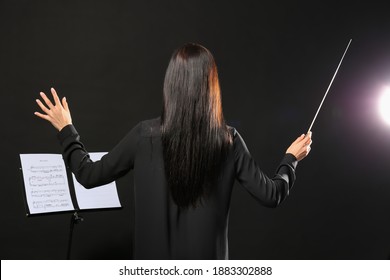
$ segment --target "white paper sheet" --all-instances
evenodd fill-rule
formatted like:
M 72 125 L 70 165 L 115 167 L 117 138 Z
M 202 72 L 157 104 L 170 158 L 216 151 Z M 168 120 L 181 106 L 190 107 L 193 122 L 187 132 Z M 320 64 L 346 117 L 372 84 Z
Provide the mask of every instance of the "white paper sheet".
M 78 205 L 80 209 L 85 209 L 108 208 L 112 208 L 121 207 L 118 195 L 116 186 L 115 181 L 109 184 L 90 189 L 85 188 L 78 182 L 72 173 Z M 100 160 L 103 155 L 107 153 L 101 152 L 99 153 L 89 153 L 91 160 L 95 161 Z
M 53 212 L 74 210 L 74 208 L 70 194 L 65 165 L 61 155 L 55 154 L 21 154 L 20 156 L 23 173 L 27 203 L 30 214 L 46 213 Z

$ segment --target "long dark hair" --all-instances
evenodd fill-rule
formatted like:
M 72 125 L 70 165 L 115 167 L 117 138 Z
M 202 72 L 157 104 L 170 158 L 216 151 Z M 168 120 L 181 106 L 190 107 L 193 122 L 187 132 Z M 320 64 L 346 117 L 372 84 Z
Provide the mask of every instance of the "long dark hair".
M 218 178 L 221 166 L 228 149 L 232 142 L 232 138 L 226 125 L 223 116 L 217 68 L 212 54 L 204 47 L 198 44 L 188 43 L 176 50 L 172 56 L 165 75 L 163 100 L 163 108 L 161 120 L 163 153 L 166 175 L 171 194 L 176 204 L 182 208 L 197 207 L 202 198 L 207 196 Z

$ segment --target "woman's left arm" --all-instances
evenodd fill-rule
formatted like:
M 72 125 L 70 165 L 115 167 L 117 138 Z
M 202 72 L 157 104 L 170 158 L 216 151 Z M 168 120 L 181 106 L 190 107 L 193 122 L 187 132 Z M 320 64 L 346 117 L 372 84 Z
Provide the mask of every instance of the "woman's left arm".
M 88 153 L 84 146 L 80 141 L 80 137 L 72 123 L 69 107 L 64 97 L 61 102 L 53 87 L 51 91 L 54 101 L 54 105 L 48 97 L 43 92 L 39 93 L 46 104 L 45 106 L 39 99 L 35 100 L 44 113 L 34 112 L 39 117 L 48 121 L 59 131 L 58 136 L 62 150 L 63 158 L 66 164 L 75 175 L 77 179 L 84 187 L 89 188 L 109 183 L 123 175 L 133 168 L 135 155 L 139 138 L 140 124 L 135 127 L 107 154 L 103 156 L 101 160 L 93 162 L 90 158 Z

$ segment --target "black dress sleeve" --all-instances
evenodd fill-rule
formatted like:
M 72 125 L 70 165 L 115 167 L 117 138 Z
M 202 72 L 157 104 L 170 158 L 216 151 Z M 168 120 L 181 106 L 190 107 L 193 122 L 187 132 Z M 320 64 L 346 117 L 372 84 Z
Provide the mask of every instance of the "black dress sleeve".
M 80 140 L 80 136 L 73 125 L 69 125 L 63 128 L 58 134 L 58 138 L 60 142 L 62 149 L 63 158 L 66 164 L 74 174 L 79 183 L 88 188 L 92 188 L 112 182 L 125 174 L 134 167 L 134 160 L 140 134 L 140 124 L 138 124 L 108 153 L 101 158 L 101 160 L 93 162 L 90 158 L 88 153 Z
M 270 178 L 262 172 L 257 164 L 249 152 L 244 141 L 238 132 L 234 130 L 234 148 L 235 162 L 236 178 L 245 189 L 258 201 L 263 205 L 269 207 L 276 207 L 288 196 L 289 192 L 293 185 L 295 180 L 295 170 L 298 162 L 294 155 L 290 154 L 285 154 L 273 178 Z

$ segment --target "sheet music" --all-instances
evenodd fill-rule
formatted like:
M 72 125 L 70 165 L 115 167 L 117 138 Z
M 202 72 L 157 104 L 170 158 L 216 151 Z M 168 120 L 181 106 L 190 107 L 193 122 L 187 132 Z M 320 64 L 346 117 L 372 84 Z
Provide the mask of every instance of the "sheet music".
M 25 185 L 27 204 L 31 214 L 46 213 L 53 212 L 74 210 L 74 208 L 70 194 L 65 165 L 61 155 L 53 154 L 21 154 L 20 156 L 23 173 L 23 177 Z
M 78 182 L 72 173 L 77 201 L 80 209 L 110 208 L 121 207 L 118 195 L 116 186 L 115 181 L 109 184 L 90 189 L 85 188 Z M 95 161 L 100 160 L 103 155 L 107 153 L 104 152 L 99 153 L 89 153 L 91 160 Z

